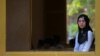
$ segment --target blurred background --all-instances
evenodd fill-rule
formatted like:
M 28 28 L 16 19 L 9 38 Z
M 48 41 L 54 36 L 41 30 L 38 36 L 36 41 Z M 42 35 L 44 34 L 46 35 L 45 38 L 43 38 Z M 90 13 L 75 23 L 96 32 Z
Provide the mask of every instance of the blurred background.
M 67 38 L 66 36 L 67 40 L 67 44 L 71 43 L 70 42 L 70 40 L 74 39 L 77 31 L 78 31 L 77 24 L 77 18 L 79 15 L 84 13 L 84 14 L 88 15 L 88 16 L 90 19 L 90 25 L 95 33 L 94 25 L 95 23 L 95 0 L 67 0 L 66 3 L 66 9 L 67 7 L 66 12 L 67 13 L 66 16 L 67 16 L 66 18 L 67 22 L 66 20 L 66 26 Z

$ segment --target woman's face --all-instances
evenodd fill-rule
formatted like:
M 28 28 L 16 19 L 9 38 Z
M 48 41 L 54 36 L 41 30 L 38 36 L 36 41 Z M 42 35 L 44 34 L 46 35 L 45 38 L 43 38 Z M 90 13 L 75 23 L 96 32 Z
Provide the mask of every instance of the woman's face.
M 85 22 L 84 17 L 81 17 L 80 19 L 79 17 L 78 24 L 81 29 L 85 28 L 86 24 L 86 20 Z

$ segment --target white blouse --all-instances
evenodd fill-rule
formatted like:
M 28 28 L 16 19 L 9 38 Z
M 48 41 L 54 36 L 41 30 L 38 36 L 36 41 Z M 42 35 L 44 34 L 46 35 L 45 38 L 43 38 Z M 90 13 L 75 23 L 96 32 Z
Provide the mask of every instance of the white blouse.
M 81 44 L 78 43 L 78 32 L 75 39 L 75 43 L 74 52 L 88 52 L 90 49 L 92 44 L 93 38 L 93 32 L 89 31 L 88 32 L 88 40 Z

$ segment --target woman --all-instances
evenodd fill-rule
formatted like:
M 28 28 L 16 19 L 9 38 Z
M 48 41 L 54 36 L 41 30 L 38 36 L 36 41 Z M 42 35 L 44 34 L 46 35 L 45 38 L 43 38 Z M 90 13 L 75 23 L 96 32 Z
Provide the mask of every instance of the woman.
M 91 46 L 93 41 L 93 32 L 89 24 L 90 21 L 87 15 L 83 14 L 81 14 L 78 18 L 77 22 L 78 26 L 78 32 L 76 36 L 75 41 L 74 52 L 86 52 L 90 51 Z

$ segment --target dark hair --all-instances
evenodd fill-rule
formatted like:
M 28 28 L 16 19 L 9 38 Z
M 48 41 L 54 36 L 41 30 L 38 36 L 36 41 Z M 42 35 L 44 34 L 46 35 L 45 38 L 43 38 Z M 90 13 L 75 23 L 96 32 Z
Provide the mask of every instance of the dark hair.
M 78 43 L 81 44 L 88 40 L 88 36 L 86 35 L 88 35 L 88 31 L 92 31 L 92 30 L 89 24 L 90 20 L 88 16 L 84 14 L 83 14 L 79 15 L 79 16 L 77 20 L 77 25 L 78 23 L 78 20 L 83 17 L 86 23 L 86 25 L 82 30 L 79 26 L 78 24 L 78 27 L 79 32 L 78 37 Z

